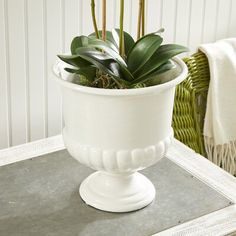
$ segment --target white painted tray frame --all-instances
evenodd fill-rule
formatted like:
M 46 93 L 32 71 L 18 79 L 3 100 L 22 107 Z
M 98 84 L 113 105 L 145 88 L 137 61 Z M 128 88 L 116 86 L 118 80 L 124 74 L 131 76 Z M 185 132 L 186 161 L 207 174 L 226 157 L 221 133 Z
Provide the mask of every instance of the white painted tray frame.
M 186 235 L 195 236 L 213 236 L 236 235 L 236 178 L 226 172 L 195 152 L 175 139 L 167 154 L 167 158 L 169 159 L 190 173 L 195 177 L 231 201 L 232 205 L 220 210 L 211 213 L 171 228 L 155 234 L 155 236 L 181 236 Z M 62 137 L 62 135 L 52 137 L 6 149 L 0 150 L 0 166 L 2 166 L 24 160 L 29 159 L 53 152 L 65 149 Z

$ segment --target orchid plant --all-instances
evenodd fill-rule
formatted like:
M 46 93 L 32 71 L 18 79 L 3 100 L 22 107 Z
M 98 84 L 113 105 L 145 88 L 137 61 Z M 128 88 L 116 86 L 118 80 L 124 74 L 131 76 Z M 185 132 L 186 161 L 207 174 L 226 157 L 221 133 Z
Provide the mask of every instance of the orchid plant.
M 60 59 L 71 66 L 64 68 L 68 72 L 78 75 L 76 82 L 81 85 L 92 87 L 114 89 L 136 88 L 154 85 L 160 83 L 158 79 L 158 75 L 172 69 L 174 65 L 170 59 L 181 53 L 188 51 L 187 47 L 175 44 L 168 44 L 162 45 L 163 39 L 160 34 L 165 30 L 163 29 L 145 35 L 145 0 L 139 0 L 139 8 L 137 34 L 137 40 L 135 41 L 132 36 L 123 30 L 124 14 L 124 0 L 120 0 L 120 24 L 119 29 L 114 29 L 110 31 L 106 31 L 106 0 L 102 0 L 102 30 L 98 30 L 95 12 L 95 1 L 91 0 L 91 13 L 93 22 L 94 32 L 87 36 L 78 36 L 73 39 L 71 45 L 71 55 L 57 55 Z

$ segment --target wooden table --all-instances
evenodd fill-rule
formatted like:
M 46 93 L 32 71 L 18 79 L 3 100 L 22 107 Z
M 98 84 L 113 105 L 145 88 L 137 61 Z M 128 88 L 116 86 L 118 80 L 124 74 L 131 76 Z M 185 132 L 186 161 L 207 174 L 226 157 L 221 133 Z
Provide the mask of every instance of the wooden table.
M 61 136 L 49 138 L 7 149 L 0 150 L 0 235 L 6 236 L 51 235 L 63 236 L 86 235 L 92 236 L 121 235 L 154 235 L 158 236 L 169 235 L 196 235 L 201 236 L 236 235 L 236 179 L 221 169 L 176 140 L 174 142 L 167 154 L 158 164 L 143 171 L 153 182 L 157 190 L 157 196 L 154 202 L 147 207 L 135 212 L 118 214 L 99 211 L 86 205 L 79 197 L 78 188 L 81 181 L 93 171 L 77 163 L 66 151 Z

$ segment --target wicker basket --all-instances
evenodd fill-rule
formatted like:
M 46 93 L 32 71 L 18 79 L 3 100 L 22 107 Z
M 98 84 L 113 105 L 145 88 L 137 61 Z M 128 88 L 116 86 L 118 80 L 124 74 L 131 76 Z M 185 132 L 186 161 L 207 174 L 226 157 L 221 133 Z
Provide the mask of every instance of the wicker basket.
M 177 86 L 176 90 L 172 124 L 174 131 L 175 138 L 179 140 L 197 152 L 206 157 L 204 146 L 203 133 L 203 127 L 204 119 L 206 108 L 206 103 L 209 84 L 210 77 L 208 61 L 205 55 L 201 52 L 197 52 L 190 57 L 184 59 L 184 60 L 188 67 L 189 73 L 187 79 Z

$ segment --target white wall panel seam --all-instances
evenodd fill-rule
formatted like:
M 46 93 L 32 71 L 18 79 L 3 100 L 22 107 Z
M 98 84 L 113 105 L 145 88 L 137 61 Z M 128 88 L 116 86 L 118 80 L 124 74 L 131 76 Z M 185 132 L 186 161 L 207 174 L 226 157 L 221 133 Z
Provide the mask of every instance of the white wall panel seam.
M 83 14 L 82 8 L 83 10 L 83 1 L 77 1 L 78 7 L 78 34 L 81 35 L 83 31 L 83 26 L 82 22 Z
M 191 23 L 191 19 L 192 13 L 191 15 L 192 11 L 192 0 L 190 0 L 189 9 L 189 20 L 188 24 L 189 22 L 188 33 L 187 45 L 189 48 L 190 44 L 190 33 Z
M 10 58 L 9 49 L 9 37 L 8 18 L 8 7 L 7 0 L 4 0 L 4 13 L 5 33 L 5 37 L 6 53 L 6 85 L 7 103 L 7 132 L 8 138 L 7 136 L 8 142 L 8 147 L 11 146 L 12 146 L 12 128 L 11 109 L 11 97 L 10 78 L 10 61 L 9 56 Z
M 115 0 L 115 6 L 116 6 L 114 10 L 115 22 L 115 27 L 118 28 L 119 26 L 119 22 L 120 10 L 119 12 L 120 6 L 120 1 L 119 0 Z
M 133 16 L 132 7 L 133 3 L 132 0 L 129 1 L 130 7 L 129 9 L 132 9 L 130 10 L 129 21 L 129 27 L 128 28 L 130 33 L 132 30 Z M 147 13 L 146 11 L 146 15 L 147 17 Z M 147 7 L 146 10 L 147 12 Z M 146 23 L 147 25 L 147 20 Z M 146 27 L 147 29 L 147 26 Z
M 26 95 L 25 96 L 26 118 L 25 123 L 26 121 L 26 141 L 29 142 L 31 141 L 30 122 L 30 108 L 29 103 L 30 103 L 29 84 L 29 53 L 28 34 L 28 0 L 24 0 L 24 36 L 25 46 L 24 44 L 25 50 L 25 84 L 26 88 L 25 91 Z
M 65 0 L 61 0 L 61 23 L 60 21 L 61 25 L 61 45 L 62 51 L 61 49 L 62 54 L 65 53 Z M 63 129 L 64 123 L 62 109 L 62 96 L 60 96 L 61 104 L 61 130 Z
M 177 24 L 178 10 L 178 6 L 179 0 L 176 0 L 175 7 L 175 14 L 174 19 L 175 17 L 174 25 L 175 23 L 174 30 L 174 43 L 176 41 L 177 33 Z
M 61 27 L 61 49 L 62 47 L 61 53 L 65 53 L 65 0 L 61 0 L 61 23 L 60 21 Z
M 228 17 L 227 30 L 227 37 L 229 37 L 230 31 L 229 33 L 230 29 L 230 23 L 233 9 L 233 5 L 232 1 L 234 0 L 230 0 L 230 8 Z
M 98 29 L 101 29 L 101 12 L 102 10 L 100 6 L 101 5 L 99 0 L 96 0 L 96 17 L 97 21 Z M 88 1 L 85 2 L 90 5 L 90 2 Z M 89 17 L 91 17 L 89 13 L 88 16 Z M 92 33 L 91 31 L 90 33 Z
M 165 0 L 161 0 L 160 2 L 160 6 L 161 10 L 160 13 L 160 17 L 159 22 L 160 20 L 160 26 L 163 27 L 163 1 Z
M 220 0 L 216 0 L 217 2 L 216 10 L 215 23 L 216 21 L 215 27 L 214 36 L 215 42 L 217 39 L 217 27 L 218 23 L 219 11 Z
M 48 84 L 47 79 L 48 81 L 47 62 L 48 64 L 47 59 L 47 3 L 46 5 L 47 0 L 43 0 L 43 27 L 44 37 L 43 41 L 44 49 L 44 79 L 43 77 L 44 85 L 43 93 L 44 103 L 44 138 L 47 138 L 48 136 Z
M 203 6 L 203 13 L 201 31 L 201 44 L 203 42 L 204 36 L 205 21 L 206 7 L 206 0 L 202 0 L 204 1 Z

